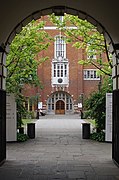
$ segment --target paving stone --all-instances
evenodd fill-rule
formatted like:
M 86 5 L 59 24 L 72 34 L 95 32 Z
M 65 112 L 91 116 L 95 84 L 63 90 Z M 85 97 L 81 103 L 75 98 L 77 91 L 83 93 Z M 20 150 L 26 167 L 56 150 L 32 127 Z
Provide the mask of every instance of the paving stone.
M 84 121 L 80 119 L 78 115 L 47 115 L 43 117 L 36 121 L 36 139 L 30 139 L 26 142 L 22 143 L 7 143 L 7 159 L 4 165 L 0 167 L 0 180 L 33 180 L 82 180 L 115 180 L 119 179 L 119 169 L 113 162 L 111 158 L 111 143 L 101 143 L 93 141 L 89 139 L 82 139 L 82 134 L 81 125 Z
M 107 176 L 109 175 L 105 176 L 98 176 L 98 180 L 116 180 L 116 177 L 112 176 Z
M 86 179 L 86 177 L 84 171 L 71 171 L 67 172 L 67 174 L 69 179 L 72 178 L 82 179 Z

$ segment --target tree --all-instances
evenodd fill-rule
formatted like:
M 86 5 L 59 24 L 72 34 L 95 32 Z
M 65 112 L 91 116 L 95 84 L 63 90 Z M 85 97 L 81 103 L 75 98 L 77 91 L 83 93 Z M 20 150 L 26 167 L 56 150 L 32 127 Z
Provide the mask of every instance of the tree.
M 17 107 L 17 114 L 18 126 L 21 126 L 22 122 L 22 117 L 26 112 L 26 111 L 23 105 L 24 97 L 22 93 L 21 95 L 21 91 L 24 85 L 29 84 L 29 85 L 42 87 L 39 77 L 37 75 L 37 68 L 39 64 L 48 59 L 48 57 L 41 58 L 38 60 L 36 60 L 36 54 L 40 52 L 47 49 L 50 44 L 50 39 L 49 35 L 43 30 L 44 24 L 41 20 L 40 24 L 39 22 L 31 21 L 27 26 L 23 27 L 22 31 L 18 34 L 16 36 L 12 42 L 10 46 L 10 51 L 7 57 L 6 64 L 7 62 L 7 77 L 6 82 L 7 92 L 12 93 L 14 93 L 16 97 Z M 47 38 L 49 41 L 46 41 Z
M 103 77 L 103 85 L 100 79 L 101 86 L 97 92 L 92 93 L 88 99 L 87 98 L 84 104 L 84 108 L 87 112 L 87 116 L 88 116 L 94 120 L 95 120 L 96 124 L 97 132 L 95 135 L 96 139 L 100 141 L 104 140 L 104 134 L 102 130 L 105 129 L 105 110 L 106 96 L 106 92 L 112 92 L 112 78 L 111 80 L 112 72 L 112 61 L 110 52 L 108 50 L 108 44 L 106 44 L 106 40 L 104 38 L 103 34 L 101 34 L 97 31 L 96 27 L 85 20 L 82 20 L 77 17 L 79 16 L 75 16 L 66 14 L 65 15 L 62 22 L 59 17 L 56 17 L 53 13 L 50 17 L 51 21 L 57 26 L 66 37 L 66 42 L 71 44 L 78 49 L 83 49 L 85 55 L 86 54 L 87 54 L 87 59 L 86 56 L 82 59 L 79 59 L 79 63 L 86 66 L 91 64 L 92 65 L 97 69 L 99 70 L 99 74 L 104 76 Z M 107 60 L 104 60 L 103 55 L 106 54 L 107 56 Z M 93 57 L 95 56 L 96 58 Z
M 75 16 L 66 14 L 65 15 L 62 22 L 61 23 L 60 18 L 56 17 L 53 13 L 50 17 L 51 21 L 66 35 L 66 42 L 69 43 L 73 43 L 73 46 L 79 49 L 81 48 L 84 49 L 84 53 L 85 51 L 88 57 L 89 58 L 79 59 L 79 63 L 83 65 L 87 65 L 91 64 L 98 69 L 104 74 L 111 76 L 112 62 L 111 56 L 109 51 L 108 50 L 108 45 L 107 45 L 105 40 L 103 34 L 101 34 L 97 31 L 96 27 L 85 20 L 82 20 L 77 17 L 79 16 Z M 105 62 L 102 56 L 105 52 L 107 55 L 107 61 Z M 96 58 L 92 58 L 95 54 Z M 71 27 L 73 28 L 69 28 L 69 26 Z
M 38 65 L 47 59 L 49 58 L 47 57 L 45 57 L 38 60 L 36 60 L 36 54 L 43 50 L 46 50 L 50 44 L 50 42 L 45 40 L 47 39 L 49 40 L 50 38 L 48 34 L 43 30 L 42 29 L 44 25 L 44 22 L 37 23 L 34 21 L 33 21 L 27 25 L 28 26 L 23 27 L 22 31 L 18 34 L 16 36 L 12 42 L 10 46 L 10 51 L 7 57 L 7 72 L 8 70 L 7 77 L 7 91 L 15 93 L 16 95 L 19 94 L 19 93 L 21 89 L 24 84 L 29 84 L 35 86 L 40 86 L 41 88 L 41 84 L 39 79 L 37 75 L 37 69 Z
M 84 104 L 84 108 L 85 108 L 87 112 L 88 110 L 87 114 L 87 118 L 88 116 L 92 119 L 95 120 L 96 124 L 97 132 L 100 132 L 105 129 L 105 124 L 106 108 L 106 95 L 107 91 L 108 93 L 112 92 L 112 80 L 113 79 L 109 78 L 105 80 L 104 83 L 99 91 L 92 93 L 89 98 L 86 99 Z

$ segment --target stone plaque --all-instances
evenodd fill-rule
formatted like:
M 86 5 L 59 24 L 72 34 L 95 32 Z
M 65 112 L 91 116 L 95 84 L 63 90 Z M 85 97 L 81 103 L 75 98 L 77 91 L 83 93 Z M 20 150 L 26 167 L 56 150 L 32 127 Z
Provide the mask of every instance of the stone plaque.
M 6 97 L 6 141 L 16 141 L 17 139 L 17 131 L 16 116 L 16 105 L 15 98 L 13 94 L 7 94 Z
M 106 126 L 105 127 L 106 129 L 105 134 L 106 132 L 105 137 L 105 141 L 112 142 L 112 93 L 106 93 Z

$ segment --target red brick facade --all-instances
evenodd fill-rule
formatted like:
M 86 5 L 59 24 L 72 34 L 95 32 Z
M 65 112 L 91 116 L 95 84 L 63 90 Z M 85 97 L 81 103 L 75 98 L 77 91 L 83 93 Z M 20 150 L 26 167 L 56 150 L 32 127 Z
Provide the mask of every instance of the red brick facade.
M 73 107 L 71 112 L 73 112 L 75 111 L 74 106 L 78 107 L 77 106 L 79 102 L 80 103 L 83 99 L 82 98 L 88 97 L 90 93 L 97 90 L 98 88 L 98 86 L 99 80 L 84 80 L 84 69 L 95 69 L 93 66 L 83 67 L 83 65 L 78 64 L 78 60 L 87 58 L 85 51 L 81 49 L 77 49 L 74 47 L 72 47 L 72 44 L 67 44 L 66 47 L 66 58 L 68 59 L 69 65 L 69 86 L 62 89 L 61 87 L 57 88 L 52 87 L 51 81 L 52 79 L 52 60 L 54 57 L 54 43 L 53 41 L 48 49 L 41 52 L 37 55 L 37 58 L 48 56 L 49 58 L 50 59 L 40 65 L 39 66 L 37 72 L 38 76 L 42 83 L 44 88 L 42 90 L 37 88 L 33 88 L 27 87 L 24 91 L 25 96 L 30 97 L 28 96 L 33 96 L 37 94 L 39 95 L 39 97 L 38 101 L 42 102 L 44 107 L 48 113 L 50 110 L 48 112 L 48 106 L 47 102 L 49 97 L 54 93 L 58 91 L 60 92 L 67 93 L 71 98 Z M 52 37 L 56 37 L 54 36 L 59 35 L 59 30 L 47 30 L 47 31 Z M 46 26 L 52 26 L 50 22 L 48 21 L 47 20 Z M 55 110 L 56 106 L 55 106 L 54 110 L 54 114 L 56 112 Z M 66 113 L 66 107 L 65 105 L 65 109 L 64 113 Z

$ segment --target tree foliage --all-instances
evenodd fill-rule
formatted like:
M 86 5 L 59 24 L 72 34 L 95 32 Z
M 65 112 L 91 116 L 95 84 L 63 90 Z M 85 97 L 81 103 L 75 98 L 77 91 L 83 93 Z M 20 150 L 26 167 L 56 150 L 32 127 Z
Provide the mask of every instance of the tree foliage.
M 66 35 L 66 42 L 69 43 L 73 43 L 73 46 L 79 49 L 82 48 L 87 54 L 88 58 L 85 58 L 79 59 L 79 63 L 83 65 L 87 65 L 91 64 L 96 68 L 98 69 L 104 74 L 111 76 L 112 62 L 111 56 L 109 51 L 108 50 L 108 45 L 107 45 L 103 35 L 98 32 L 95 26 L 91 24 L 86 20 L 82 20 L 77 17 L 79 16 L 76 16 L 65 14 L 63 21 L 60 20 L 60 18 L 56 17 L 53 13 L 50 17 L 51 21 Z M 105 53 L 107 54 L 107 61 L 104 61 L 102 54 Z M 96 59 L 92 57 L 95 55 L 96 57 Z
M 48 57 L 44 57 L 39 59 L 37 58 L 36 60 L 37 53 L 38 53 L 45 50 L 49 47 L 50 43 L 50 36 L 43 30 L 44 24 L 45 23 L 41 21 L 39 22 L 31 21 L 27 26 L 23 27 L 22 31 L 18 34 L 15 37 L 10 46 L 10 51 L 7 57 L 6 63 L 7 69 L 7 77 L 6 82 L 7 92 L 11 93 L 12 92 L 16 96 L 17 108 L 17 125 L 18 127 L 22 125 L 22 117 L 26 115 L 26 110 L 24 106 L 23 105 L 24 99 L 25 101 L 23 94 L 21 94 L 21 91 L 24 85 L 28 84 L 34 87 L 34 86 L 38 86 L 42 89 L 42 85 L 38 76 L 37 75 L 37 69 L 38 65 L 48 59 Z
M 105 129 L 105 124 L 106 108 L 106 93 L 112 92 L 112 80 L 113 79 L 109 78 L 105 80 L 104 83 L 99 91 L 92 93 L 89 98 L 87 98 L 84 104 L 86 110 L 88 111 L 87 116 L 88 116 L 94 120 L 95 120 L 96 124 L 97 131 L 100 132 L 104 129 Z
M 8 92 L 12 92 L 16 94 L 19 94 L 19 92 L 24 84 L 29 84 L 35 86 L 41 86 L 40 80 L 37 75 L 37 69 L 38 65 L 47 59 L 49 58 L 47 57 L 41 58 L 38 60 L 36 60 L 36 54 L 40 52 L 47 49 L 48 48 L 50 44 L 49 40 L 50 38 L 48 34 L 42 29 L 44 26 L 44 22 L 36 23 L 35 21 L 31 21 L 27 26 L 23 27 L 22 31 L 18 34 L 16 36 L 12 42 L 10 46 L 10 51 L 7 57 L 7 90 Z

